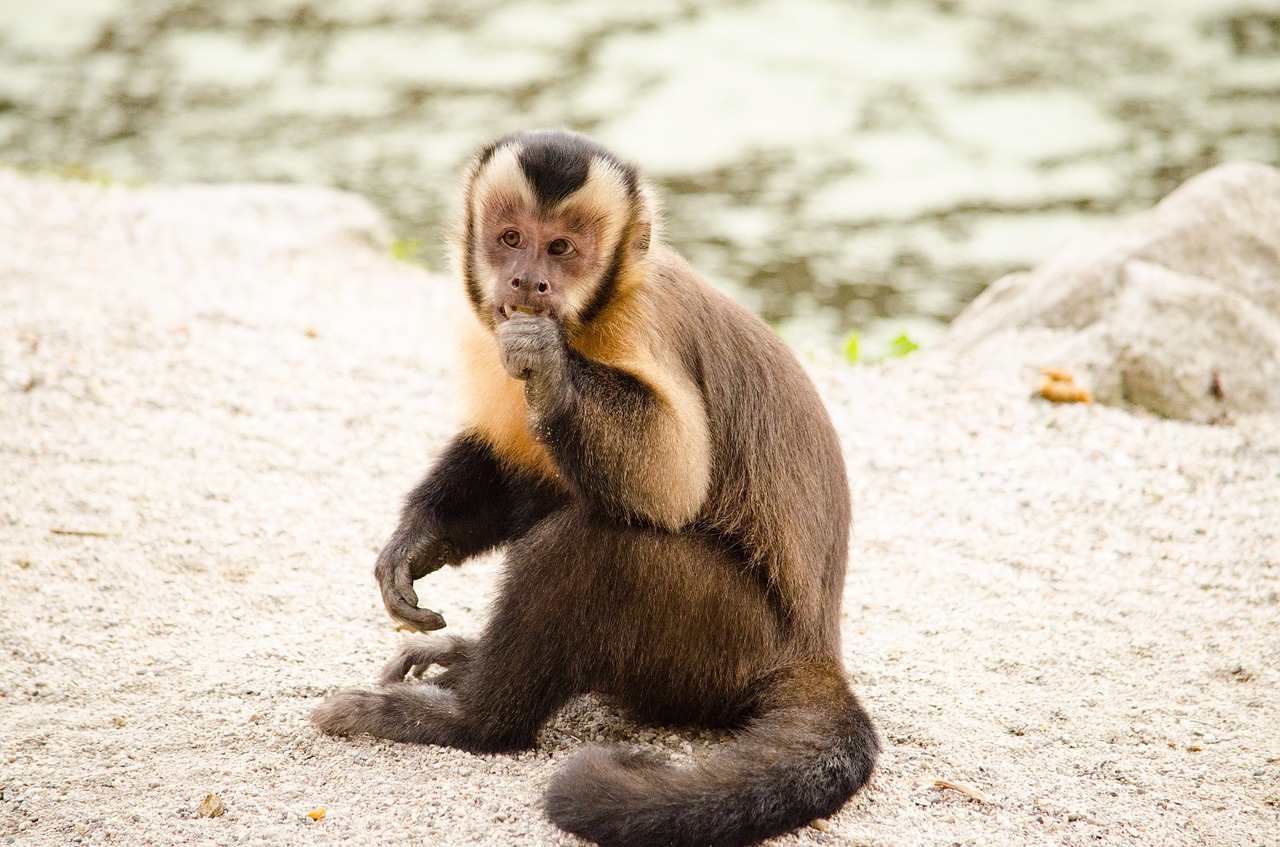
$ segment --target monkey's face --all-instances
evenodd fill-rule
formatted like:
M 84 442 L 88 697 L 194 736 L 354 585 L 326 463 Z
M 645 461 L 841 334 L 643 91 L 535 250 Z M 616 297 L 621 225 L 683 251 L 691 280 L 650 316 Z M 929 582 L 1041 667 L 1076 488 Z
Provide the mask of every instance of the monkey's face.
M 571 332 L 600 312 L 616 294 L 629 262 L 648 249 L 652 215 L 635 170 L 587 138 L 562 131 L 521 133 L 503 140 L 482 155 L 468 176 L 462 264 L 469 295 L 480 317 L 496 328 L 517 312 L 548 316 Z
M 595 228 L 566 214 L 541 215 L 536 210 L 524 208 L 493 217 L 480 228 L 480 251 L 491 282 L 490 297 L 495 324 L 500 324 L 518 312 L 549 316 L 561 324 L 574 318 L 602 270 L 599 266 L 600 235 Z

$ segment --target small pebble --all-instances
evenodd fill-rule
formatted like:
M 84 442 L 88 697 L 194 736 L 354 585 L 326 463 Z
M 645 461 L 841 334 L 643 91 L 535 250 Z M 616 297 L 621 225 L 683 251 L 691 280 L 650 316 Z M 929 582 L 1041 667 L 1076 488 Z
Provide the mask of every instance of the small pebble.
M 218 795 L 210 793 L 201 802 L 196 810 L 198 815 L 202 817 L 215 818 L 225 814 L 226 810 L 225 806 Z

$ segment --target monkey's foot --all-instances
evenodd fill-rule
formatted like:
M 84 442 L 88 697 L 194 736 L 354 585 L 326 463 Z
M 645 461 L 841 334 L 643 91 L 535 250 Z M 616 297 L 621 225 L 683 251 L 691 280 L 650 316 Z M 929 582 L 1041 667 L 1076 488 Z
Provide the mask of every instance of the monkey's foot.
M 376 691 L 349 689 L 332 696 L 312 712 L 311 720 L 323 733 L 343 736 L 364 733 L 393 740 L 423 743 L 451 744 L 451 715 L 456 712 L 455 698 L 452 693 L 431 684 L 406 685 L 402 684 Z
M 457 636 L 436 636 L 415 636 L 406 640 L 391 660 L 384 667 L 380 674 L 380 683 L 385 685 L 402 682 L 408 677 L 419 678 L 433 665 L 449 668 L 457 664 L 465 664 L 470 658 L 471 640 Z M 432 681 L 442 685 L 441 678 Z
M 381 696 L 374 692 L 355 689 L 347 689 L 329 698 L 311 713 L 310 719 L 322 732 L 332 735 L 350 735 L 365 731 L 369 722 L 367 716 L 377 707 Z

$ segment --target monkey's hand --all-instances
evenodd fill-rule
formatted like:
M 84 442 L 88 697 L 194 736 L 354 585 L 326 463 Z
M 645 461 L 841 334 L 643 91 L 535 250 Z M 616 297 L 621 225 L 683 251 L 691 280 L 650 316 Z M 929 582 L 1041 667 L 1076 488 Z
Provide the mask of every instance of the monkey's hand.
M 529 408 L 540 415 L 554 407 L 566 385 L 568 370 L 568 352 L 562 329 L 551 317 L 536 317 L 517 313 L 498 328 L 499 349 L 504 367 L 512 377 L 524 381 L 524 395 Z
M 433 610 L 418 607 L 418 599 L 413 584 L 415 580 L 440 568 L 451 561 L 451 550 L 445 542 L 427 535 L 416 536 L 401 529 L 394 534 L 378 557 L 375 567 L 375 573 L 387 611 L 393 619 L 410 628 L 424 632 L 440 629 L 446 626 L 443 617 Z

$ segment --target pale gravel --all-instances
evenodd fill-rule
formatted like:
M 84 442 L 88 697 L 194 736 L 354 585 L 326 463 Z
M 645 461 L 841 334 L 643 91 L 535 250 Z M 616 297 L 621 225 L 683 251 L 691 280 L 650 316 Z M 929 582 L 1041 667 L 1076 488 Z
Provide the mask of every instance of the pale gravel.
M 0 842 L 27 844 L 576 844 L 541 818 L 538 796 L 557 763 L 591 740 L 646 744 L 682 761 L 715 747 L 715 735 L 631 726 L 597 703 L 579 701 L 546 728 L 534 753 L 482 757 L 439 748 L 320 737 L 306 717 L 328 690 L 370 681 L 399 638 L 382 611 L 370 573 L 374 554 L 394 523 L 399 501 L 452 431 L 457 412 L 447 347 L 454 283 L 391 259 L 377 236 L 310 215 L 334 198 L 324 193 L 273 196 L 261 215 L 247 214 L 234 189 L 177 192 L 36 180 L 0 170 Z M 810 363 L 844 439 L 857 513 L 843 624 L 847 665 L 886 742 L 874 782 L 829 823 L 776 840 L 777 844 L 922 845 L 1276 845 L 1280 832 L 1280 421 L 1272 416 L 1201 427 L 1094 406 L 1053 406 L 1030 397 L 1036 370 L 1011 334 L 957 359 L 941 350 L 874 367 Z M 433 575 L 419 589 L 458 633 L 478 630 L 497 565 L 492 559 Z M 194 811 L 208 792 L 220 795 L 227 814 L 203 820 Z M 984 791 L 986 804 L 929 784 L 938 778 Z M 54 534 L 53 529 L 110 533 L 101 537 Z M 364 207 L 340 201 L 338 219 Z

